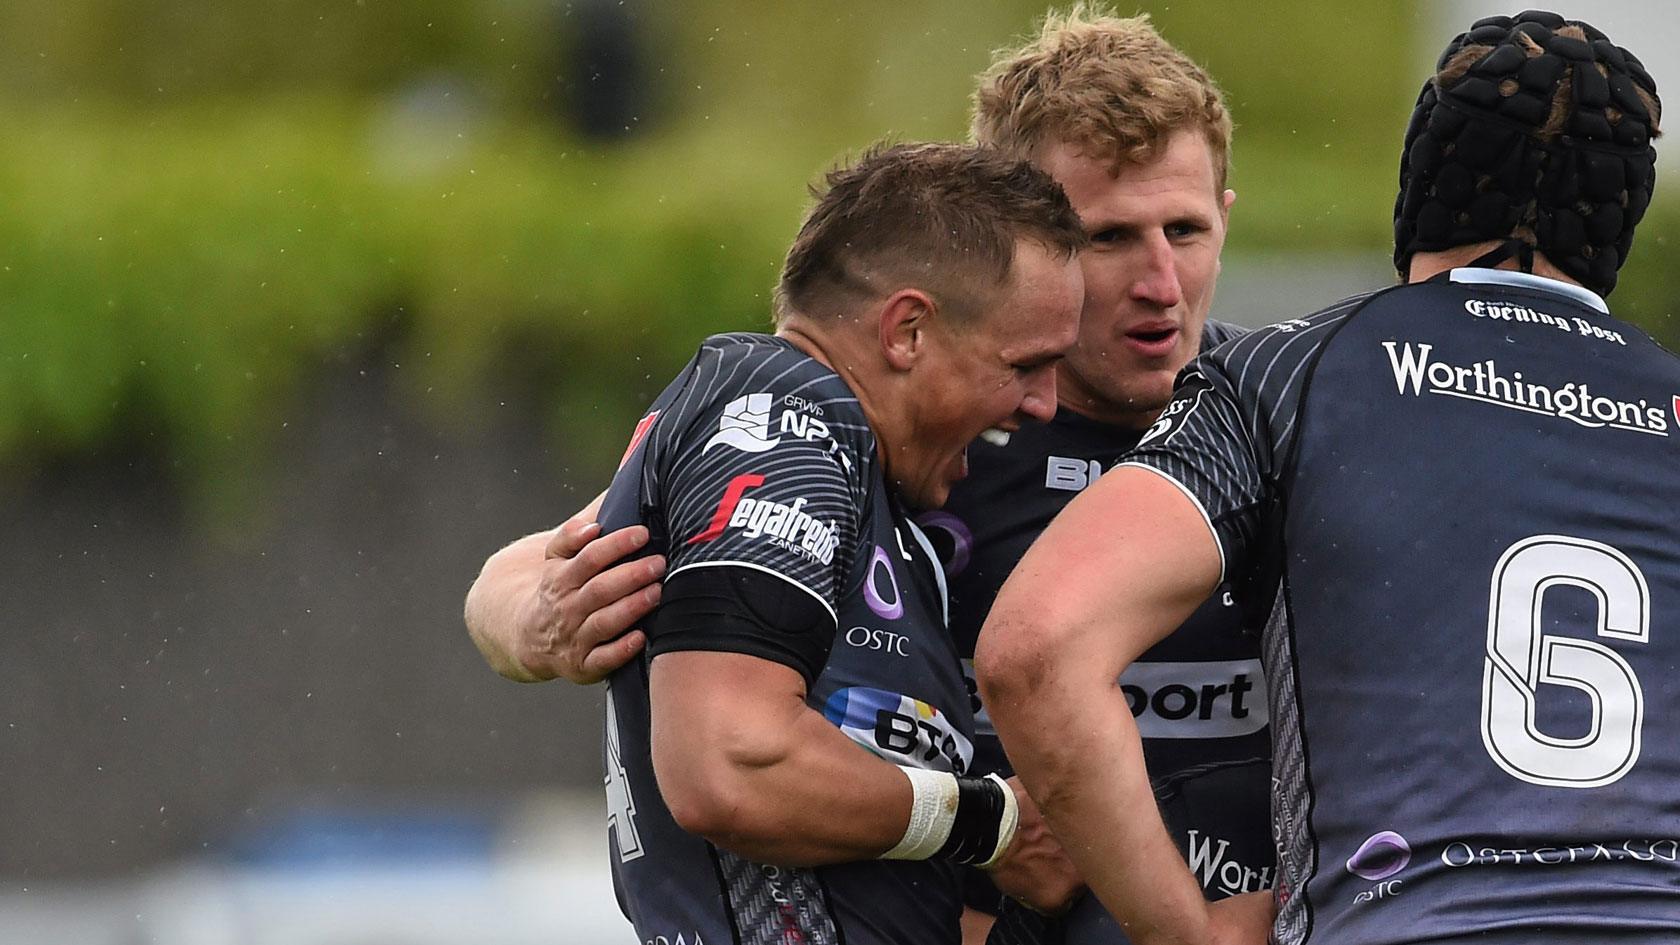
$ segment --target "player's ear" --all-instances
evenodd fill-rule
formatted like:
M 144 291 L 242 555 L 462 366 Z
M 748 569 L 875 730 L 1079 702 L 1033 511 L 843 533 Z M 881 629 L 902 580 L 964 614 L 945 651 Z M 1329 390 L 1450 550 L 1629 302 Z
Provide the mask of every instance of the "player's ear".
M 915 288 L 905 288 L 893 293 L 880 305 L 878 326 L 880 347 L 889 365 L 896 371 L 907 371 L 920 359 L 926 347 L 929 329 L 935 309 L 935 303 L 927 293 Z

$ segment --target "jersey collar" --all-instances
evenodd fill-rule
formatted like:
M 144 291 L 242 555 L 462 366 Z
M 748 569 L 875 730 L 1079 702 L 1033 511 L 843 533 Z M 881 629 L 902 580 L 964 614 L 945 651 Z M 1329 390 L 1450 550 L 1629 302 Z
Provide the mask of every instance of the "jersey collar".
M 1607 315 L 1609 311 L 1605 301 L 1598 295 L 1580 286 L 1537 275 L 1510 270 L 1464 267 L 1451 270 L 1450 281 L 1454 283 L 1471 284 L 1490 284 L 1529 289 L 1569 298 Z

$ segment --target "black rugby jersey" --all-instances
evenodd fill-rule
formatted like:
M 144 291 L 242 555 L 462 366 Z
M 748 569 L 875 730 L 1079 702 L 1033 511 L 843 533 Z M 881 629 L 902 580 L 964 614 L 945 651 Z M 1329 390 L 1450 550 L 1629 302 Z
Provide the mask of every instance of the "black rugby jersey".
M 711 337 L 638 425 L 599 516 L 605 532 L 641 522 L 651 529 L 647 552 L 667 555 L 671 577 L 695 569 L 746 569 L 777 576 L 816 598 L 836 619 L 829 659 L 809 687 L 808 704 L 859 744 L 892 763 L 962 773 L 972 765 L 973 721 L 960 663 L 947 631 L 943 579 L 925 535 L 902 513 L 882 480 L 875 439 L 853 394 L 835 373 L 781 338 L 736 333 Z M 734 945 L 917 945 L 958 941 L 961 902 L 955 867 L 943 862 L 872 861 L 816 868 L 787 868 L 750 862 L 680 829 L 660 797 L 651 765 L 647 679 L 649 656 L 644 655 L 610 677 L 605 758 L 612 868 L 621 906 L 643 940 Z M 803 668 L 768 640 L 741 650 Z M 653 653 L 685 648 L 680 636 L 648 646 Z
M 976 640 L 999 589 L 1030 545 L 1063 507 L 1132 448 L 1144 432 L 1096 422 L 1064 408 L 1047 424 L 1026 424 L 1002 447 L 979 441 L 969 447 L 969 476 L 955 484 L 944 508 L 918 516 L 944 562 L 951 599 L 951 631 L 969 669 Z M 1160 782 L 1208 764 L 1266 759 L 1270 750 L 1258 636 L 1242 632 L 1242 617 L 1228 588 L 1222 588 L 1175 633 L 1151 649 L 1120 678 L 1138 724 L 1150 773 Z M 1269 886 L 1273 861 L 1268 812 L 1269 777 L 1264 764 L 1238 765 L 1215 780 L 1218 789 L 1195 796 L 1210 823 L 1198 829 L 1195 815 L 1187 811 L 1183 829 L 1175 832 L 1188 859 L 1208 866 L 1196 872 L 1211 899 Z M 1104 945 L 1126 941 L 1093 897 L 1079 904 L 1065 923 L 1028 923 L 1057 930 L 1039 942 L 1064 941 L 1072 945 Z M 976 769 L 1010 774 L 1011 768 L 983 711 L 977 719 Z M 1204 328 L 1201 350 L 1208 351 L 1244 333 L 1238 326 L 1209 320 Z
M 1680 695 L 1680 512 L 1680 361 L 1580 287 L 1515 272 L 1461 268 L 1421 284 L 1393 288 L 1251 334 L 1191 364 L 1166 415 L 1130 459 L 1175 480 L 1201 506 L 1219 542 L 1227 579 L 1275 600 L 1265 642 L 1275 746 L 1274 818 L 1280 847 L 1277 942 L 1382 945 L 1428 941 L 1478 943 L 1673 942 L 1680 933 Z

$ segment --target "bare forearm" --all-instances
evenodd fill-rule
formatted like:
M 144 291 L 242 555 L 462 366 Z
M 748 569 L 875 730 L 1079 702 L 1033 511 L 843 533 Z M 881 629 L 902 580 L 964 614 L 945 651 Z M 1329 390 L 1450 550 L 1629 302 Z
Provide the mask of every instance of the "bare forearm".
M 1124 696 L 1114 679 L 1087 672 L 1040 677 L 1042 683 L 1002 712 L 993 709 L 994 721 L 1022 780 L 1091 889 L 1139 945 L 1173 945 L 1205 942 L 1207 917 L 1203 896 L 1160 818 L 1143 759 L 1141 741 Z M 1057 738 L 1026 738 L 1026 733 L 1053 732 Z
M 1075 499 L 1031 547 L 999 593 L 976 649 L 976 668 L 982 694 L 1014 767 L 1090 886 L 1140 945 L 1206 942 L 1208 917 L 1201 893 L 1162 824 L 1142 757 L 1141 740 L 1117 677 L 1130 663 L 1181 623 L 1217 584 L 1222 560 L 1197 508 L 1172 484 L 1148 471 L 1118 468 Z
M 603 494 L 558 528 L 522 537 L 490 556 L 468 593 L 463 614 L 471 639 L 493 669 L 505 677 L 520 682 L 543 681 L 559 677 L 584 685 L 598 681 L 639 654 L 645 636 L 629 629 L 657 604 L 664 558 L 657 556 L 624 560 L 644 546 L 649 532 L 639 525 L 602 536 L 595 521 Z

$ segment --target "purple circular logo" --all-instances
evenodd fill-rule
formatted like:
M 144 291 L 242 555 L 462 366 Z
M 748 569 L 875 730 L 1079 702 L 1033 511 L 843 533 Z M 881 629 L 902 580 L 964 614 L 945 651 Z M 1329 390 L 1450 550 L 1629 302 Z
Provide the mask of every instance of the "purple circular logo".
M 873 612 L 884 619 L 893 620 L 902 617 L 904 613 L 904 605 L 888 553 L 878 544 L 874 549 L 864 588 L 864 594 L 867 604 Z M 885 582 L 891 593 L 891 601 L 883 597 L 877 576 L 884 571 L 886 576 Z
M 941 510 L 920 515 L 915 522 L 925 529 L 937 531 L 948 537 L 952 545 L 948 560 L 942 560 L 940 564 L 949 578 L 961 573 L 970 563 L 974 539 L 970 528 L 956 515 Z
M 1382 880 L 1403 870 L 1409 863 L 1412 852 L 1406 840 L 1400 835 L 1392 831 L 1382 831 L 1368 838 L 1347 862 L 1347 869 L 1355 875 L 1371 881 Z

